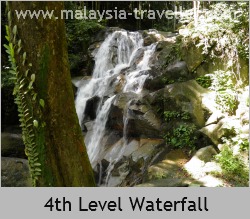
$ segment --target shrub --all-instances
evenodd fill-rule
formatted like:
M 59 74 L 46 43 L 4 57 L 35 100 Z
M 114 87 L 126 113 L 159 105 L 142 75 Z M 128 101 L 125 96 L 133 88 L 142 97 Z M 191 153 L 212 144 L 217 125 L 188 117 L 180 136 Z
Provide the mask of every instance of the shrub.
M 191 149 L 191 151 L 195 149 L 195 142 L 197 139 L 196 135 L 195 137 L 195 132 L 197 129 L 195 125 L 193 124 L 181 124 L 176 128 L 171 131 L 173 132 L 168 132 L 164 137 L 167 143 L 172 146 L 176 148 L 182 148 L 187 147 Z
M 221 153 L 215 156 L 216 161 L 219 163 L 222 169 L 222 177 L 230 182 L 239 186 L 248 186 L 249 175 L 249 171 L 242 160 L 239 155 L 234 155 L 231 149 L 227 146 L 226 148 L 221 151 Z M 215 174 L 218 175 L 220 174 Z

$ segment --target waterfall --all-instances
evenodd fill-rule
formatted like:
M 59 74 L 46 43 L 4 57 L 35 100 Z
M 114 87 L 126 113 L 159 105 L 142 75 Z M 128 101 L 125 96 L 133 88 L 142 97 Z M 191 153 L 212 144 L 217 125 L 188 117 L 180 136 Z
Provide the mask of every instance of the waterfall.
M 104 152 L 105 148 L 102 142 L 105 135 L 106 128 L 106 124 L 108 120 L 110 110 L 112 105 L 116 99 L 117 94 L 113 85 L 114 81 L 118 83 L 121 77 L 125 80 L 124 85 L 121 91 L 124 92 L 132 92 L 139 95 L 143 88 L 144 83 L 148 76 L 149 64 L 150 58 L 155 51 L 156 43 L 149 46 L 143 46 L 143 40 L 142 35 L 138 32 L 129 32 L 122 30 L 120 31 L 116 31 L 108 35 L 99 48 L 94 58 L 95 64 L 91 80 L 78 88 L 77 94 L 75 102 L 77 115 L 78 115 L 80 125 L 83 127 L 84 124 L 88 119 L 85 111 L 89 100 L 94 97 L 99 97 L 98 105 L 96 108 L 96 117 L 94 120 L 93 128 L 88 141 L 86 141 L 88 155 L 93 168 L 101 161 L 100 158 Z M 123 130 L 123 145 L 120 146 L 118 154 L 114 157 L 110 156 L 108 171 L 109 176 L 116 162 L 121 158 L 128 140 L 127 132 L 128 134 L 127 126 L 128 122 L 130 101 L 129 100 L 124 110 L 123 121 L 124 125 Z

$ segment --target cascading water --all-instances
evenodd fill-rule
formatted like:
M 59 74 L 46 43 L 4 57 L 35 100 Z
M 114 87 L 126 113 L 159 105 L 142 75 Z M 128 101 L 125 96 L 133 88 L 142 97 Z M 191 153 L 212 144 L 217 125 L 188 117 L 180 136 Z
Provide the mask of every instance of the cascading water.
M 153 44 L 149 46 L 143 46 L 143 38 L 139 32 L 115 31 L 107 37 L 100 47 L 95 56 L 95 66 L 93 72 L 92 79 L 82 86 L 78 88 L 77 96 L 75 101 L 76 109 L 80 125 L 82 126 L 86 118 L 85 112 L 88 100 L 94 97 L 98 97 L 100 101 L 99 102 L 96 111 L 96 117 L 94 121 L 93 130 L 89 139 L 86 143 L 89 158 L 93 168 L 100 162 L 99 158 L 104 151 L 104 148 L 102 144 L 102 140 L 105 134 L 105 130 L 111 106 L 116 99 L 116 93 L 113 85 L 114 79 L 117 83 L 122 76 L 125 80 L 122 92 L 132 92 L 139 95 L 142 90 L 144 83 L 148 76 L 147 70 L 149 70 L 148 64 L 151 57 L 155 50 L 156 44 Z M 114 165 L 121 157 L 125 147 L 123 146 L 127 144 L 127 135 L 128 111 L 130 100 L 126 107 L 123 118 L 124 127 L 123 134 L 123 145 L 121 146 L 117 157 L 110 156 L 108 174 L 109 175 Z

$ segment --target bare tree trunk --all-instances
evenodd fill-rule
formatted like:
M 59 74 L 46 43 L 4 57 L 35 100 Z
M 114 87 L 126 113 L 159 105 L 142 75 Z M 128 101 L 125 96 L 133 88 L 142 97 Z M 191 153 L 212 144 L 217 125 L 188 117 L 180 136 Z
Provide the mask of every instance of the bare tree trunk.
M 92 168 L 89 161 L 75 109 L 74 102 L 74 98 L 69 69 L 65 29 L 64 20 L 60 20 L 60 14 L 63 9 L 63 2 L 9 2 L 9 22 L 11 41 L 14 46 L 17 69 L 17 84 L 16 89 L 19 96 L 20 111 L 27 113 L 23 116 L 30 115 L 27 119 L 22 120 L 23 132 L 23 136 L 26 143 L 26 152 L 28 156 L 33 180 L 37 186 L 95 186 Z M 52 19 L 40 17 L 31 19 L 27 16 L 26 19 L 18 19 L 14 10 L 35 10 L 54 11 Z

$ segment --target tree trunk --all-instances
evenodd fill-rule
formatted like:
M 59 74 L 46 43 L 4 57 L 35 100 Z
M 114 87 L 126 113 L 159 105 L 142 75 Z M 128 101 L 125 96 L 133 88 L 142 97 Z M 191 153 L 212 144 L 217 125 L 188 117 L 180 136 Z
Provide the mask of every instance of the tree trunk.
M 37 186 L 95 186 L 92 168 L 89 161 L 75 109 L 74 103 L 74 99 L 69 68 L 64 19 L 60 20 L 60 14 L 63 9 L 63 2 L 9 2 L 10 15 L 9 13 L 10 40 L 14 45 L 16 65 L 18 66 L 17 71 L 17 84 L 16 89 L 19 96 L 20 112 L 26 112 L 22 121 L 24 140 L 26 143 L 26 152 L 28 156 L 33 180 Z M 27 15 L 26 20 L 22 18 L 18 19 L 14 10 L 34 10 L 55 11 L 52 19 L 40 17 L 31 19 Z M 24 117 L 31 114 L 30 120 Z M 29 122 L 33 119 L 33 123 Z

